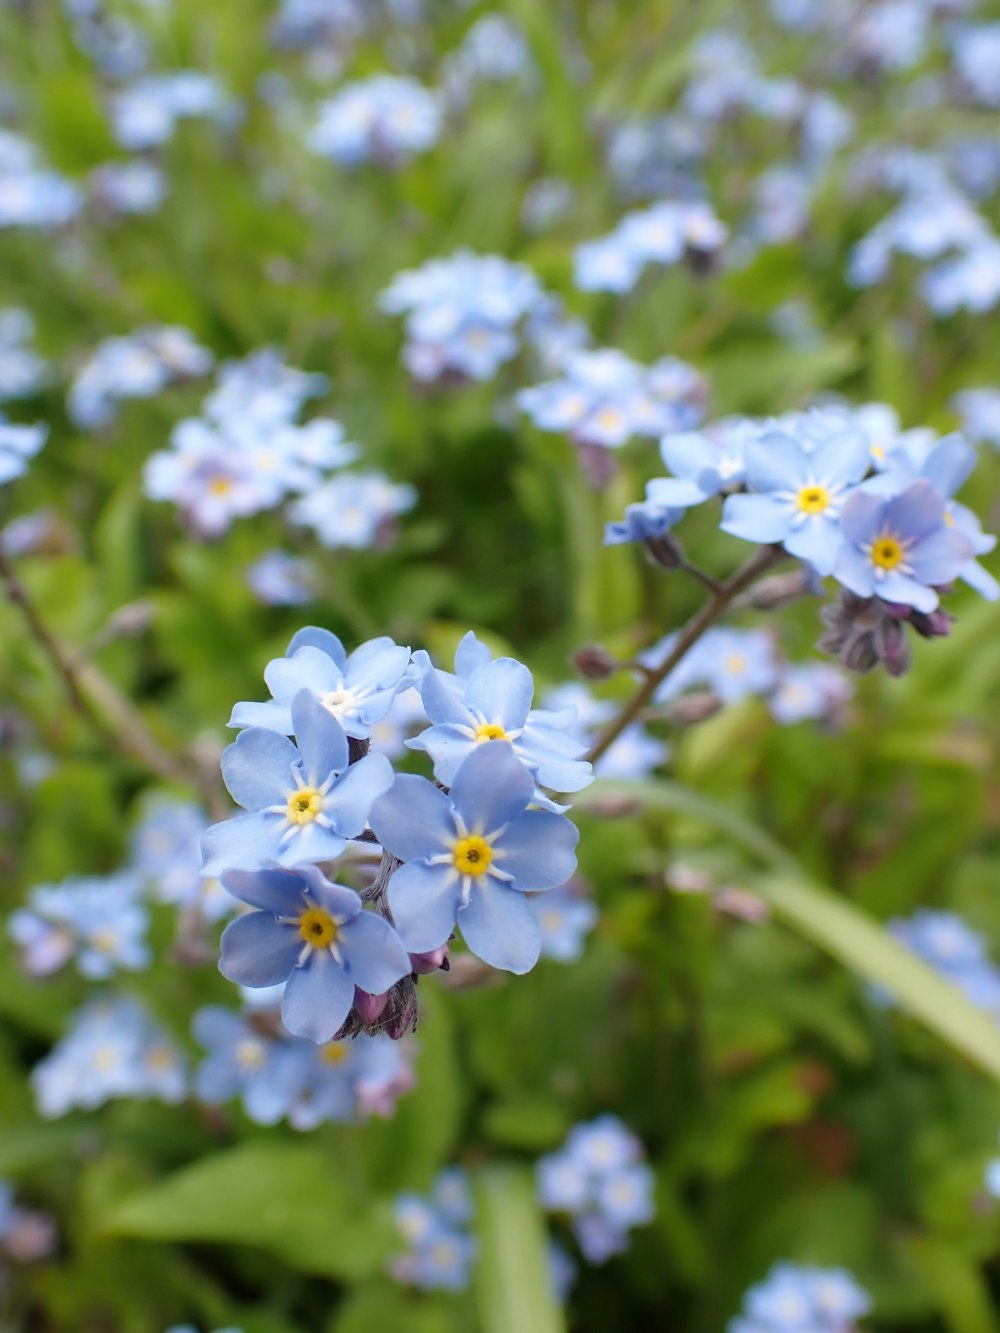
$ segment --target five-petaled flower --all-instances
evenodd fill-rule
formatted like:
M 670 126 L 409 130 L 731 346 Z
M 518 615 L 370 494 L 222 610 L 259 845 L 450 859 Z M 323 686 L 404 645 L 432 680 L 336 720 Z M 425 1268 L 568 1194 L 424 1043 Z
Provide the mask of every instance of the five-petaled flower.
M 457 922 L 471 951 L 490 965 L 517 973 L 527 972 L 537 962 L 541 946 L 539 922 L 523 891 L 549 889 L 565 882 L 575 870 L 578 830 L 565 816 L 527 807 L 533 798 L 533 779 L 509 744 L 494 739 L 474 748 L 457 770 L 448 797 L 425 778 L 401 774 L 371 808 L 372 827 L 385 848 L 405 862 L 390 879 L 389 902 L 402 941 L 411 952 L 428 951 L 445 943 Z
M 221 880 L 228 891 L 257 910 L 237 918 L 223 931 L 220 970 L 229 980 L 256 988 L 287 982 L 282 999 L 282 1019 L 289 1032 L 319 1042 L 330 1041 L 352 1009 L 356 986 L 371 994 L 383 993 L 410 972 L 410 958 L 392 926 L 383 918 L 365 910 L 356 891 L 330 882 L 314 865 L 298 869 L 227 870 Z

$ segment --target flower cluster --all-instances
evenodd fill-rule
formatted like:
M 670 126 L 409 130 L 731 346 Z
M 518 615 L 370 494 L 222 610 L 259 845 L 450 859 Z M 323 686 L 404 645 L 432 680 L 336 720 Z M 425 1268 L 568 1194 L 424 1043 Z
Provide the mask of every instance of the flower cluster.
M 519 391 L 516 402 L 541 431 L 567 433 L 578 445 L 617 449 L 636 435 L 654 438 L 696 425 L 701 418 L 706 392 L 704 381 L 692 367 L 674 358 L 665 358 L 649 367 L 638 364 L 616 349 L 580 350 L 568 355 L 559 378 Z
M 48 1118 L 62 1116 L 75 1107 L 91 1110 L 114 1098 L 154 1098 L 171 1104 L 183 1100 L 187 1090 L 187 1076 L 184 1061 L 176 1046 L 135 1000 L 121 997 L 92 999 L 71 1018 L 68 1030 L 48 1055 L 33 1069 L 31 1077 L 39 1113 Z
M 47 377 L 47 366 L 42 357 L 30 346 L 35 332 L 34 320 L 26 310 L 17 307 L 0 310 L 0 402 L 30 397 L 41 388 Z
M 449 378 L 480 380 L 490 379 L 501 365 L 513 359 L 518 349 L 517 330 L 520 322 L 542 302 L 543 292 L 534 274 L 524 266 L 495 255 L 481 256 L 462 249 L 446 259 L 437 259 L 398 274 L 380 298 L 380 308 L 390 314 L 406 314 L 406 341 L 402 357 L 410 373 L 422 383 Z
M 975 559 L 995 546 L 996 538 L 983 532 L 976 516 L 953 498 L 974 467 L 976 452 L 959 434 L 938 438 L 930 431 L 901 432 L 874 405 L 864 410 L 825 408 L 772 420 L 727 420 L 705 430 L 664 436 L 659 448 L 670 475 L 648 483 L 645 502 L 630 506 L 623 523 L 609 526 L 606 542 L 641 541 L 666 565 L 682 563 L 680 548 L 668 534 L 687 510 L 717 496 L 722 498 L 721 530 L 798 558 L 816 580 L 831 575 L 843 588 L 838 603 L 823 614 L 828 630 L 821 644 L 851 669 L 868 670 L 880 660 L 896 675 L 907 667 L 904 621 L 925 637 L 948 633 L 948 619 L 939 609 L 940 592 L 961 578 L 990 601 L 1000 596 L 1000 585 Z
M 183 70 L 167 74 L 144 76 L 113 96 L 110 108 L 113 132 L 120 146 L 130 151 L 141 151 L 163 146 L 173 137 L 178 120 L 219 116 L 225 107 L 225 99 L 217 83 L 207 74 L 194 70 Z
M 598 1264 L 628 1249 L 628 1231 L 653 1220 L 655 1213 L 653 1172 L 643 1160 L 643 1148 L 638 1138 L 616 1117 L 607 1113 L 590 1122 L 574 1126 L 561 1150 L 538 1159 L 537 1176 L 539 1202 L 546 1210 L 569 1217 L 578 1245 L 589 1262 Z
M 407 1246 L 406 1252 L 390 1259 L 389 1272 L 400 1282 L 425 1290 L 462 1290 L 468 1285 L 471 1266 L 477 1253 L 477 1243 L 468 1230 L 473 1214 L 472 1199 L 465 1173 L 458 1168 L 450 1168 L 438 1174 L 428 1198 L 412 1193 L 399 1194 L 394 1201 L 394 1216 L 397 1229 Z
M 322 1043 L 363 1030 L 399 1037 L 416 1021 L 415 977 L 446 964 L 447 945 L 457 925 L 471 951 L 492 966 L 521 974 L 533 967 L 541 952 L 541 928 L 526 894 L 558 887 L 574 873 L 577 831 L 547 791 L 577 791 L 591 780 L 590 766 L 579 758 L 583 748 L 564 733 L 572 716 L 532 709 L 533 683 L 529 670 L 513 658 L 494 659 L 471 633 L 459 646 L 454 674 L 436 670 L 428 657 L 380 637 L 349 654 L 334 634 L 310 627 L 294 636 L 284 657 L 271 662 L 264 673 L 272 698 L 235 705 L 230 724 L 243 729 L 221 760 L 227 788 L 246 813 L 211 827 L 203 837 L 204 873 L 219 876 L 226 889 L 254 910 L 233 920 L 223 934 L 220 968 L 229 979 L 254 988 L 283 984 L 282 1019 L 289 1032 Z M 436 783 L 408 774 L 394 776 L 387 756 L 369 750 L 372 728 L 390 712 L 395 697 L 416 684 L 430 725 L 408 744 L 431 755 Z M 375 838 L 383 847 L 382 870 L 362 894 L 325 876 L 319 866 L 342 858 L 351 840 Z
M 87 430 L 104 427 L 113 420 L 119 400 L 152 398 L 172 383 L 206 374 L 215 362 L 211 352 L 198 344 L 187 330 L 180 327 L 152 325 L 136 330 L 130 335 L 105 339 L 92 350 L 75 376 L 68 395 L 68 412 L 76 425 Z
M 855 1328 L 857 1320 L 871 1309 L 870 1298 L 848 1271 L 839 1268 L 825 1269 L 782 1262 L 775 1265 L 762 1281 L 749 1289 L 744 1299 L 743 1314 L 729 1322 L 726 1333 L 848 1333 Z
M 380 74 L 348 85 L 320 106 L 317 120 L 309 136 L 309 147 L 344 166 L 355 167 L 368 160 L 394 167 L 431 148 L 439 136 L 443 112 L 438 96 L 411 78 Z
M 21 136 L 0 127 L 0 231 L 15 227 L 32 229 L 49 230 L 65 226 L 76 218 L 83 206 L 83 195 L 75 185 L 63 176 L 41 165 L 36 148 Z
M 646 265 L 670 266 L 685 259 L 698 270 L 716 261 L 728 231 L 708 203 L 701 201 L 665 201 L 652 207 L 627 214 L 610 234 L 577 247 L 574 256 L 574 282 L 583 291 L 609 291 L 621 294 L 632 290 Z
M 291 1036 L 272 1010 L 256 1006 L 242 1015 L 215 1005 L 198 1010 L 193 1023 L 194 1036 L 207 1053 L 194 1074 L 194 1093 L 205 1104 L 222 1104 L 238 1096 L 247 1116 L 257 1124 L 272 1125 L 284 1119 L 296 1130 L 308 1131 L 326 1122 L 353 1122 L 373 1116 L 391 1117 L 397 1099 L 415 1085 L 408 1045 L 385 1037 L 360 1034 L 353 1042 L 333 1041 L 320 1044 Z
M 43 976 L 57 971 L 72 958 L 81 974 L 91 980 L 106 980 L 119 969 L 136 970 L 146 968 L 151 958 L 146 940 L 149 922 L 138 879 L 126 872 L 104 878 L 76 878 L 57 886 L 37 886 L 29 896 L 28 906 L 14 911 L 8 920 L 8 933 L 22 951 L 22 965 L 30 975 Z

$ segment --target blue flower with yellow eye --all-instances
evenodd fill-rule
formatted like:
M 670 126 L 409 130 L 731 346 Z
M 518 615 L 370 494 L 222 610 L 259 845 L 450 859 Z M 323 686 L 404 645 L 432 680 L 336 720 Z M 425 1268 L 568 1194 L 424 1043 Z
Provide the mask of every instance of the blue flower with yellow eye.
M 384 755 L 370 754 L 350 765 L 348 739 L 338 720 L 307 690 L 300 690 L 292 700 L 291 715 L 298 746 L 276 731 L 255 727 L 248 728 L 223 752 L 222 771 L 228 790 L 248 813 L 209 827 L 203 837 L 204 874 L 215 875 L 230 867 L 254 868 L 269 863 L 292 866 L 332 859 L 342 853 L 348 840 L 364 831 L 372 801 L 389 786 L 393 770 Z
M 449 785 L 460 764 L 485 741 L 508 741 L 515 756 L 530 770 L 539 784 L 559 792 L 579 791 L 593 780 L 591 765 L 580 758 L 586 747 L 564 731 L 573 715 L 531 709 L 534 686 L 529 668 L 509 657 L 484 661 L 466 676 L 454 676 L 433 670 L 427 670 L 420 685 L 424 706 L 432 725 L 406 744 L 431 755 L 437 780 Z
M 859 490 L 847 497 L 841 515 L 841 529 L 845 540 L 832 570 L 835 578 L 857 596 L 910 606 L 926 613 L 938 607 L 937 586 L 949 583 L 959 576 L 975 552 L 970 538 L 945 522 L 946 501 L 931 483 L 921 479 L 890 499 Z
M 222 878 L 225 889 L 257 910 L 236 918 L 222 933 L 220 971 L 229 979 L 244 986 L 265 987 L 287 982 L 282 998 L 282 1019 L 289 1032 L 316 1042 L 329 1042 L 352 1010 L 356 986 L 373 995 L 385 992 L 411 971 L 410 959 L 395 931 L 385 919 L 365 910 L 356 891 L 330 882 L 316 867 L 297 869 L 227 870 Z
M 470 950 L 491 966 L 517 973 L 529 971 L 539 959 L 542 935 L 535 912 L 524 891 L 551 889 L 565 882 L 575 870 L 578 831 L 566 817 L 549 811 L 527 809 L 535 789 L 532 776 L 507 744 L 491 741 L 476 747 L 456 770 L 448 796 L 425 778 L 401 774 L 371 808 L 372 827 L 383 846 L 404 863 L 389 880 L 389 902 L 400 937 L 409 952 L 426 952 L 445 944 L 457 923 Z

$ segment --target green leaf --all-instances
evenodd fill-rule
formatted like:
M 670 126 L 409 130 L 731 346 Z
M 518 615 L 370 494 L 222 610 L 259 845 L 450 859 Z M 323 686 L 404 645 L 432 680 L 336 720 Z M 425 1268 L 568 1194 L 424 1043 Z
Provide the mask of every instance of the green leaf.
M 231 1242 L 262 1246 L 300 1271 L 344 1278 L 366 1277 L 380 1270 L 395 1238 L 385 1209 L 365 1202 L 344 1180 L 334 1156 L 318 1147 L 284 1143 L 252 1143 L 205 1158 L 182 1169 L 150 1189 L 119 1204 L 104 1220 L 104 1232 L 156 1240 Z
M 951 1333 L 997 1333 L 998 1326 L 988 1289 L 976 1267 L 943 1240 L 922 1235 L 905 1241 L 905 1249 L 942 1314 Z
M 694 817 L 725 833 L 772 868 L 753 885 L 776 915 L 869 982 L 889 988 L 899 1005 L 957 1051 L 1000 1080 L 1000 1029 L 995 1020 L 971 1003 L 960 991 L 894 939 L 878 923 L 830 891 L 810 883 L 792 855 L 761 828 L 729 808 L 677 785 L 656 781 L 605 781 L 597 783 L 576 799 L 577 809 L 599 809 L 602 802 L 632 798 L 647 807 Z
M 483 1333 L 561 1333 L 566 1328 L 549 1276 L 546 1227 L 536 1202 L 533 1182 L 529 1171 L 512 1167 L 496 1166 L 484 1170 L 477 1178 L 477 1213 L 481 1250 L 476 1272 L 475 1289 Z

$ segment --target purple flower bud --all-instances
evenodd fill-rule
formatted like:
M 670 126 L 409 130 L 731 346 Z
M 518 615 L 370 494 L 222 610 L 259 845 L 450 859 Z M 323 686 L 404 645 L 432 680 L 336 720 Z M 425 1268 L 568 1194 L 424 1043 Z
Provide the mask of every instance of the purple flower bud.
M 364 1024 L 372 1024 L 379 1018 L 385 1009 L 389 996 L 388 992 L 373 995 L 355 986 L 354 1002 L 353 1007 Z
M 398 1040 L 410 1031 L 415 1030 L 418 1016 L 418 1010 L 415 990 L 413 991 L 404 1007 L 398 1011 L 385 1026 L 384 1031 L 393 1040 Z
M 430 951 L 409 954 L 413 975 L 426 975 L 443 968 L 447 971 L 448 951 L 448 945 L 446 944 Z
M 910 622 L 916 632 L 925 638 L 944 637 L 950 635 L 953 618 L 946 612 L 939 608 L 931 613 L 913 612 L 910 617 Z

